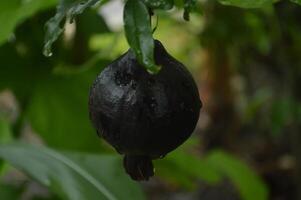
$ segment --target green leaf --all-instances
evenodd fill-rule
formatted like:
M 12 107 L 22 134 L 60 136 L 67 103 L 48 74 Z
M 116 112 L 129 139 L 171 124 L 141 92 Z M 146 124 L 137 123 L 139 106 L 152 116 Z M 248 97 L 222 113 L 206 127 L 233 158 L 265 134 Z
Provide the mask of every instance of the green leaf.
M 7 1 L 0 1 L 0 22 L 1 26 L 0 33 L 0 45 L 7 41 L 8 38 L 10 37 L 16 26 L 25 20 L 39 11 L 50 8 L 56 5 L 58 0 L 36 0 L 26 1 L 14 0 L 11 0 Z
M 235 6 L 245 8 L 256 8 L 261 7 L 265 5 L 269 5 L 273 4 L 274 0 L 219 0 L 220 3 L 224 5 Z
M 301 0 L 290 0 L 290 1 L 295 3 L 301 5 Z
M 0 117 L 0 144 L 10 142 L 12 138 L 12 134 L 10 129 L 10 125 L 9 125 L 8 121 L 5 120 Z
M 191 154 L 179 149 L 169 154 L 162 160 L 157 161 L 155 167 L 156 165 L 156 171 L 160 176 L 173 183 L 179 184 L 187 188 L 193 188 L 195 185 L 197 180 L 201 180 L 206 182 L 210 184 L 214 184 L 220 181 L 221 177 L 219 173 L 214 169 L 213 170 L 206 160 L 202 159 L 196 155 Z
M 155 161 L 156 174 L 171 183 L 177 185 L 179 185 L 188 189 L 195 189 L 197 186 L 197 181 L 200 180 L 204 181 L 210 184 L 214 184 L 220 181 L 222 177 L 204 158 L 197 154 L 192 153 L 190 152 L 198 148 L 199 139 L 191 137 L 182 145 L 174 151 L 168 154 L 164 159 Z
M 297 106 L 296 111 L 296 118 L 298 123 L 301 124 L 301 103 L 296 103 L 296 108 Z
M 85 9 L 90 7 L 103 0 L 88 0 L 84 1 L 76 0 L 78 1 L 66 0 L 61 0 L 59 5 L 57 6 L 57 10 L 56 15 L 47 22 L 45 26 L 46 26 L 46 32 L 43 52 L 45 56 L 51 56 L 52 54 L 52 45 L 58 38 L 62 33 L 63 29 L 61 25 L 64 19 L 69 20 L 70 20 L 70 24 L 76 16 L 77 15 L 81 14 Z
M 197 1 L 198 0 L 185 0 L 184 5 L 184 13 L 183 18 L 187 21 L 189 21 L 190 17 L 190 15 L 189 17 L 191 11 L 195 8 Z
M 145 199 L 144 193 L 142 191 L 137 182 L 131 180 L 124 170 L 122 161 L 119 156 L 103 155 L 105 154 L 99 155 L 89 155 L 81 153 L 68 153 L 64 155 L 66 155 L 75 162 L 80 165 L 85 169 L 94 177 L 101 180 L 105 186 L 111 190 L 118 199 L 124 199 L 125 197 L 129 197 L 134 200 L 141 200 Z
M 97 137 L 96 132 L 92 127 L 92 125 L 89 120 L 88 107 L 88 96 L 90 87 L 97 74 L 101 71 L 102 67 L 98 68 L 93 68 L 93 70 L 66 75 L 53 75 L 46 77 L 40 81 L 38 86 L 34 90 L 30 103 L 29 103 L 26 116 L 28 117 L 33 128 L 42 138 L 47 144 L 53 147 L 63 149 L 70 149 L 84 151 L 97 151 L 101 150 L 101 139 Z M 101 66 L 105 65 L 103 62 Z
M 128 0 L 125 5 L 124 10 L 124 20 L 125 32 L 127 40 L 129 44 L 135 53 L 138 60 L 149 72 L 153 73 L 157 73 L 160 68 L 155 65 L 154 58 L 154 41 L 152 35 L 152 30 L 151 26 L 149 13 L 147 8 L 145 4 L 140 0 Z
M 271 131 L 274 137 L 275 136 L 280 136 L 280 135 L 285 128 L 286 127 L 290 125 L 294 120 L 295 103 L 291 98 L 287 97 L 283 97 L 276 100 L 271 104 L 270 117 L 269 116 L 270 122 Z
M 172 8 L 173 8 L 174 4 L 174 1 L 172 0 L 143 0 L 147 6 L 153 9 L 159 9 L 168 10 Z
M 12 133 L 10 127 L 10 125 L 8 121 L 1 118 L 1 115 L 0 118 L 0 144 L 3 144 L 11 141 L 12 139 Z M 0 160 L 0 174 L 1 174 L 4 168 L 5 164 Z M 1 195 L 1 189 L 0 191 L 0 197 Z
M 254 198 L 257 200 L 268 200 L 268 191 L 267 187 L 260 177 L 254 173 L 251 169 L 236 158 L 222 151 L 217 150 L 212 152 L 208 155 L 207 160 L 211 165 L 214 168 L 219 171 L 232 181 L 239 191 L 243 200 L 254 200 Z
M 1 183 L 0 184 L 0 195 L 1 199 L 8 200 L 19 200 L 21 195 L 21 191 L 19 189 L 9 185 L 5 185 Z
M 100 156 L 84 154 L 62 153 L 48 148 L 33 146 L 27 144 L 17 143 L 6 145 L 0 145 L 0 157 L 7 161 L 15 167 L 21 170 L 51 190 L 63 199 L 78 200 L 88 199 L 91 200 L 98 200 L 105 199 L 112 200 L 123 199 L 126 197 L 131 197 L 131 199 L 136 200 L 144 199 L 144 196 L 138 186 L 125 175 L 124 170 L 121 168 L 122 164 L 120 160 L 113 156 L 108 156 L 104 155 Z
M 178 8 L 184 8 L 184 1 L 182 0 L 174 0 L 174 5 Z
M 84 151 L 102 151 L 101 139 L 98 138 L 89 120 L 87 100 L 90 86 L 97 75 L 107 63 L 100 58 L 91 58 L 94 62 L 87 61 L 87 66 L 75 66 L 68 63 L 68 57 L 66 60 L 66 51 L 61 51 L 61 54 L 51 59 L 48 59 L 41 55 L 40 49 L 43 39 L 43 27 L 42 23 L 31 23 L 32 19 L 30 22 L 22 24 L 18 29 L 17 38 L 16 43 L 21 45 L 26 51 L 26 55 L 19 54 L 14 44 L 10 43 L 6 43 L 0 47 L 0 54 L 2 57 L 0 71 L 0 89 L 8 88 L 13 91 L 16 96 L 21 107 L 26 113 L 22 114 L 25 120 L 29 122 L 36 133 L 39 134 L 44 142 L 54 147 Z M 67 76 L 55 75 L 52 72 L 54 65 L 59 61 L 61 66 L 70 66 L 70 70 L 75 73 Z M 86 71 L 86 67 L 90 69 L 94 69 Z M 18 134 L 18 127 L 15 132 Z M 28 30 L 31 34 L 21 34 L 28 33 Z M 39 20 L 44 22 L 44 19 Z
M 249 102 L 245 109 L 245 115 L 244 113 L 245 120 L 249 121 L 254 119 L 255 118 L 257 113 L 259 112 L 262 107 L 266 106 L 265 104 L 266 102 L 270 102 L 271 94 L 272 93 L 268 90 L 264 89 L 258 89 L 254 95 L 252 96 L 254 97 L 249 98 Z

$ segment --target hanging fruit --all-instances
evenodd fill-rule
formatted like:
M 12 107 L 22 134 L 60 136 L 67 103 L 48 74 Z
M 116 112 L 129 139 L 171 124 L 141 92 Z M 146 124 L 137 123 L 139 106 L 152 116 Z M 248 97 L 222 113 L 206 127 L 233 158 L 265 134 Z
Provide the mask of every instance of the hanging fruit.
M 161 66 L 161 70 L 155 74 L 149 73 L 138 61 L 132 49 L 129 49 L 127 52 L 110 64 L 99 74 L 90 90 L 89 105 L 90 118 L 99 135 L 114 147 L 119 153 L 124 155 L 124 166 L 127 173 L 135 180 L 147 180 L 154 175 L 152 160 L 161 158 L 179 146 L 190 136 L 194 129 L 198 120 L 200 109 L 202 106 L 199 96 L 197 87 L 191 75 L 184 65 L 170 55 L 159 41 L 155 39 L 154 56 L 155 64 Z

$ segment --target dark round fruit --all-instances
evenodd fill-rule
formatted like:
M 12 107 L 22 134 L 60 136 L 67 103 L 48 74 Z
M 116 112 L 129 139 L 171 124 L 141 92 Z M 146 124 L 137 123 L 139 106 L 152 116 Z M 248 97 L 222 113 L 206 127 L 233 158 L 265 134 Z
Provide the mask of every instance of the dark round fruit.
M 194 129 L 198 120 L 201 103 L 196 85 L 191 75 L 184 65 L 168 54 L 162 44 L 156 40 L 154 52 L 156 64 L 161 66 L 160 72 L 153 75 L 147 72 L 144 67 L 139 64 L 132 50 L 127 52 L 105 68 L 96 79 L 90 91 L 89 105 L 90 117 L 97 132 L 101 136 L 117 150 L 121 154 L 125 154 L 124 165 L 128 174 L 135 180 L 146 180 L 153 175 L 153 167 L 150 160 L 159 158 L 165 155 L 179 146 L 190 136 Z

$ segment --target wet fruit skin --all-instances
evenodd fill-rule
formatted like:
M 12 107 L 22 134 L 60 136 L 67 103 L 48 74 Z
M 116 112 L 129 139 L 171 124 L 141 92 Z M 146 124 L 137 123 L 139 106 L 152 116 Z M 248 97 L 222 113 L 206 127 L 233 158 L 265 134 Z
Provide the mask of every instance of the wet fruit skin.
M 161 66 L 160 72 L 153 75 L 147 72 L 144 67 L 139 64 L 132 50 L 130 50 L 110 64 L 99 74 L 90 90 L 89 104 L 90 118 L 99 135 L 109 143 L 121 154 L 125 154 L 124 165 L 127 173 L 135 180 L 148 180 L 150 176 L 153 176 L 153 166 L 151 160 L 163 157 L 183 143 L 190 136 L 194 129 L 198 120 L 200 109 L 202 106 L 196 85 L 191 75 L 184 65 L 168 54 L 162 44 L 156 39 L 154 52 L 156 64 Z

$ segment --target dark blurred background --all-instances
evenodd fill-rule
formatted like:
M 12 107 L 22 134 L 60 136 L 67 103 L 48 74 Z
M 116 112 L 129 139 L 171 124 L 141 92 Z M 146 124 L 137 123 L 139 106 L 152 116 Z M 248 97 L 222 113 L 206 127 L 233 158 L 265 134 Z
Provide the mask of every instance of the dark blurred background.
M 298 5 L 288 1 L 282 1 L 255 9 L 245 9 L 223 5 L 214 1 L 200 1 L 196 12 L 191 15 L 189 23 L 182 20 L 182 11 L 179 7 L 167 12 L 163 11 L 154 12 L 153 23 L 159 22 L 154 37 L 160 40 L 171 54 L 186 65 L 198 83 L 200 96 L 204 104 L 196 130 L 191 137 L 184 145 L 164 158 L 155 162 L 156 176 L 148 182 L 135 183 L 126 176 L 121 168 L 120 158 L 108 144 L 98 138 L 89 121 L 87 107 L 89 87 L 97 75 L 105 66 L 128 49 L 123 30 L 122 13 L 123 6 L 122 1 L 112 0 L 88 9 L 71 24 L 62 24 L 65 28 L 63 34 L 54 45 L 52 57 L 46 57 L 42 54 L 44 42 L 44 23 L 55 14 L 56 0 L 31 0 L 27 1 L 12 0 L 0 3 L 0 155 L 3 160 L 0 164 L 0 199 L 110 199 L 107 195 L 97 198 L 97 192 L 106 193 L 87 188 L 79 175 L 91 181 L 88 175 L 71 167 L 66 160 L 60 158 L 69 158 L 89 173 L 104 186 L 118 199 L 222 200 L 266 200 L 301 200 L 301 9 Z M 60 155 L 55 161 L 43 154 L 46 146 Z M 69 174 L 66 166 L 71 168 L 70 176 L 60 179 L 60 173 Z M 72 190 L 78 187 L 79 195 Z

